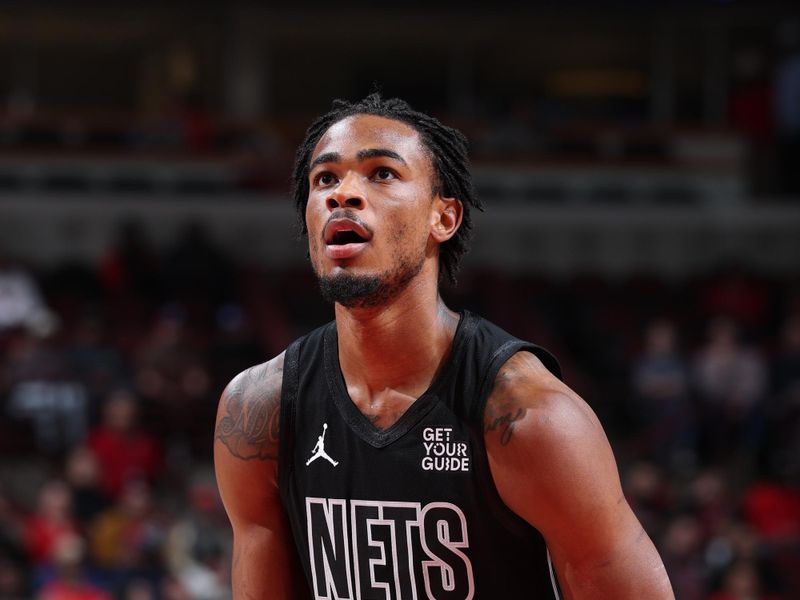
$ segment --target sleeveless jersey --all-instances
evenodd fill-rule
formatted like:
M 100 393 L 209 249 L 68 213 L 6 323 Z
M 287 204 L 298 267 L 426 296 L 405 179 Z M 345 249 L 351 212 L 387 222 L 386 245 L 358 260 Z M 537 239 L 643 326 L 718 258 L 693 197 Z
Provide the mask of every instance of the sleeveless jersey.
M 280 493 L 309 586 L 315 599 L 405 600 L 434 600 L 505 599 L 556 600 L 560 598 L 550 557 L 541 534 L 504 505 L 493 482 L 484 445 L 483 410 L 499 369 L 516 351 L 532 351 L 559 378 L 559 363 L 543 348 L 519 340 L 485 320 L 465 311 L 461 317 L 448 358 L 429 389 L 388 429 L 378 430 L 350 400 L 339 364 L 337 334 L 334 321 L 291 344 L 285 354 L 280 425 L 279 480 Z

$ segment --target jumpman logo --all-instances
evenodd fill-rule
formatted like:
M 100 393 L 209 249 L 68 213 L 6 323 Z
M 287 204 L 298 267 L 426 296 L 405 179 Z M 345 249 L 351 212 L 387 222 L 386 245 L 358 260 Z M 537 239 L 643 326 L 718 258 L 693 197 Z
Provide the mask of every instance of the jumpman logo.
M 312 451 L 312 455 L 306 463 L 306 466 L 310 465 L 314 460 L 321 457 L 329 461 L 334 467 L 338 465 L 338 461 L 333 460 L 325 451 L 324 446 L 324 439 L 327 429 L 327 423 L 324 423 L 323 428 L 323 433 L 319 436 L 316 444 Z

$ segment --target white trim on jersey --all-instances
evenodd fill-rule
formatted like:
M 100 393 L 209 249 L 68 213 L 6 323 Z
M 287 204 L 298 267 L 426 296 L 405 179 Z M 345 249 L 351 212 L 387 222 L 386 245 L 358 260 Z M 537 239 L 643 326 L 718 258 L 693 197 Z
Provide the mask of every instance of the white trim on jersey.
M 560 600 L 560 596 L 558 592 L 558 588 L 550 553 L 548 548 L 547 551 L 547 559 L 550 576 L 551 582 L 553 588 L 554 596 L 555 600 Z

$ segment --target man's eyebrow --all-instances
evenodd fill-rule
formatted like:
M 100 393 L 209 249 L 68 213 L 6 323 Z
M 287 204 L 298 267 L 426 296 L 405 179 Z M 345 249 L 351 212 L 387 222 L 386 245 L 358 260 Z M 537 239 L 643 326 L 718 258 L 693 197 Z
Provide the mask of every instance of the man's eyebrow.
M 393 159 L 407 166 L 406 161 L 396 152 L 392 150 L 384 148 L 373 148 L 361 150 L 355 155 L 359 162 L 378 157 L 385 157 Z M 329 152 L 320 155 L 312 161 L 309 167 L 309 171 L 313 170 L 319 164 L 332 162 L 335 163 L 341 162 L 341 155 L 336 152 Z
M 363 161 L 369 159 L 379 157 L 384 157 L 391 158 L 407 166 L 406 161 L 397 152 L 384 148 L 376 148 L 372 149 L 367 149 L 359 151 L 356 156 L 359 161 Z
M 315 166 L 324 163 L 332 162 L 337 163 L 341 161 L 341 155 L 335 152 L 329 152 L 320 155 L 310 163 L 309 170 L 313 170 Z

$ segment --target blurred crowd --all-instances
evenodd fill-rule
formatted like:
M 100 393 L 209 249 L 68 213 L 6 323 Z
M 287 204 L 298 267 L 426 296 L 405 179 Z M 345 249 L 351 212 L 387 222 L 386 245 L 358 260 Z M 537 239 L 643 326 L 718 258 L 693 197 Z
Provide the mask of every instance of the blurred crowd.
M 644 91 L 635 94 L 596 90 L 596 80 L 607 77 L 565 70 L 566 87 L 585 91 L 569 93 L 545 77 L 511 93 L 487 84 L 486 90 L 474 90 L 469 111 L 443 105 L 444 97 L 431 96 L 429 89 L 386 89 L 386 95 L 400 94 L 422 110 L 435 101 L 434 112 L 465 132 L 471 143 L 471 156 L 478 165 L 605 167 L 612 165 L 644 165 L 706 171 L 726 170 L 744 178 L 752 198 L 795 202 L 800 191 L 796 174 L 800 168 L 800 21 L 787 20 L 774 30 L 728 48 L 730 58 L 721 63 L 724 98 L 712 102 L 702 94 L 717 85 L 706 80 L 702 86 L 692 78 L 693 91 L 684 90 L 661 101 Z M 15 159 L 8 165 L 0 164 L 0 193 L 29 192 L 143 194 L 167 191 L 180 194 L 254 193 L 287 191 L 286 165 L 291 163 L 294 151 L 313 115 L 291 106 L 268 117 L 242 119 L 227 114 L 208 97 L 213 87 L 178 80 L 155 106 L 108 116 L 53 107 L 34 101 L 35 94 L 24 87 L 11 94 L 0 110 L 0 151 Z M 351 92 L 351 101 L 366 94 L 374 83 L 372 77 Z M 635 77 L 659 79 L 644 66 L 631 71 Z M 670 114 L 661 115 L 652 107 L 658 103 L 670 105 Z M 314 107 L 315 112 L 328 109 L 328 97 Z M 21 156 L 32 162 L 26 170 L 15 161 Z M 705 114 L 708 104 L 717 104 L 713 115 Z M 67 153 L 73 161 L 50 160 Z M 671 90 L 676 83 L 670 80 L 660 86 Z
M 310 269 L 273 271 L 232 259 L 197 227 L 189 225 L 170 248 L 156 250 L 136 223 L 128 223 L 99 265 L 69 263 L 38 269 L 0 257 L 0 598 L 161 600 L 230 598 L 230 530 L 213 480 L 211 449 L 217 397 L 232 375 L 281 351 L 293 338 L 332 318 L 332 310 L 319 299 Z M 593 406 L 607 429 L 618 460 L 627 497 L 661 552 L 680 600 L 763 600 L 798 597 L 800 590 L 800 288 L 797 283 L 722 266 L 716 271 L 672 281 L 646 274 L 615 280 L 588 275 L 562 279 L 480 270 L 465 270 L 457 287 L 443 291 L 450 305 L 479 312 L 514 333 L 551 349 L 561 360 L 567 381 Z

